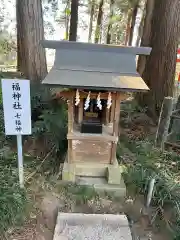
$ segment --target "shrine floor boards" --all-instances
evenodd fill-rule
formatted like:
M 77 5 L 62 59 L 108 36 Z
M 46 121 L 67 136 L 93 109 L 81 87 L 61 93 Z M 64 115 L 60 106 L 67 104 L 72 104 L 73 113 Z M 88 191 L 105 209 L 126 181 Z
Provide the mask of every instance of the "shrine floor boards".
M 57 219 L 57 223 L 55 229 L 54 236 L 53 240 L 85 240 L 83 239 L 90 240 L 132 240 L 131 232 L 130 229 L 127 218 L 125 215 L 97 214 L 92 214 L 70 213 L 63 213 L 59 212 Z

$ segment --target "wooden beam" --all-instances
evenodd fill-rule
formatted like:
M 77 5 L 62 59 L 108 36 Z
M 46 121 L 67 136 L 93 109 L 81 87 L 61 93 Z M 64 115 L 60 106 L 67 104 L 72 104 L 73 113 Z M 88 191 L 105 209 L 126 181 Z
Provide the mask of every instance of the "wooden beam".
M 114 136 L 106 134 L 90 134 L 86 133 L 86 134 L 75 132 L 71 133 L 68 133 L 67 135 L 67 139 L 70 140 L 70 139 L 75 140 L 87 140 L 102 141 L 112 141 L 116 143 L 117 143 L 118 139 L 118 137 L 116 136 Z
M 116 95 L 115 105 L 114 112 L 113 130 L 113 136 L 116 136 L 118 138 L 119 129 L 119 125 L 120 109 L 120 102 L 121 100 L 120 93 L 117 92 Z M 110 161 L 111 163 L 112 165 L 116 159 L 116 152 L 117 146 L 117 142 L 112 142 L 111 157 Z
M 66 99 L 70 99 L 71 97 L 75 97 L 76 95 L 76 91 L 74 90 L 70 91 L 63 91 L 56 93 L 56 98 L 62 97 Z M 79 90 L 80 98 L 81 99 L 87 98 L 88 94 L 89 93 L 81 90 Z M 106 92 L 102 92 L 101 95 L 101 99 L 108 99 L 108 94 L 110 93 Z M 93 99 L 97 99 L 98 93 L 97 91 L 97 93 L 91 92 L 90 98 Z M 121 100 L 125 100 L 128 96 L 124 93 L 120 93 L 121 99 Z M 113 92 L 111 95 L 112 96 L 112 100 L 115 100 L 116 98 L 116 93 Z
M 83 103 L 83 101 L 82 98 L 78 106 L 78 123 L 80 124 L 82 122 L 83 118 L 83 106 L 84 108 Z

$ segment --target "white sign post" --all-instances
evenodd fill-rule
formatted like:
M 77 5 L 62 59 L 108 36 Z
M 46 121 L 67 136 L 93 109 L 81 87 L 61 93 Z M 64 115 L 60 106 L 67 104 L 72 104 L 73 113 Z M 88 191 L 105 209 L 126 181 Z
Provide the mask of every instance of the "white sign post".
M 20 187 L 23 188 L 24 186 L 23 162 L 22 139 L 22 135 L 30 135 L 31 133 L 31 116 L 30 93 L 30 82 L 29 80 L 17 79 L 3 79 L 1 80 L 2 84 L 2 90 L 3 104 L 4 114 L 5 130 L 5 134 L 8 135 L 17 135 L 17 141 L 18 159 L 19 177 Z

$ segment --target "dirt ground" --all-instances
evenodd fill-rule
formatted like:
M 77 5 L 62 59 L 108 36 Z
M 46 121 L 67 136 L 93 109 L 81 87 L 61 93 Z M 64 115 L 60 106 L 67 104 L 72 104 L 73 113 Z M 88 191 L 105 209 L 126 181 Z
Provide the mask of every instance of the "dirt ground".
M 56 219 L 58 211 L 67 212 L 97 213 L 106 213 L 119 214 L 123 213 L 127 214 L 132 230 L 133 239 L 146 240 L 168 240 L 167 233 L 159 231 L 159 228 L 154 228 L 150 225 L 149 218 L 141 214 L 143 207 L 143 197 L 135 199 L 131 197 L 124 200 L 120 199 L 113 199 L 106 194 L 99 196 L 93 190 L 76 186 L 66 186 L 61 181 L 54 179 L 47 183 L 43 178 L 34 180 L 29 187 L 28 190 L 30 201 L 33 205 L 25 223 L 22 227 L 15 229 L 9 229 L 6 240 L 52 240 L 54 228 L 56 223 Z

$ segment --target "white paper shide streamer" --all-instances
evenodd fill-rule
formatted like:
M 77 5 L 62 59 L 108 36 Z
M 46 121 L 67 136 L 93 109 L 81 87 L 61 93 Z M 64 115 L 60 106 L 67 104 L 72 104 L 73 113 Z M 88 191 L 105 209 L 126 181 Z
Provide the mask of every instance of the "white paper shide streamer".
M 89 108 L 90 104 L 90 93 L 92 92 L 89 92 L 84 105 L 84 110 L 87 110 Z
M 75 106 L 78 106 L 80 102 L 80 96 L 78 88 L 76 91 L 75 104 Z
M 97 99 L 97 107 L 101 110 L 102 110 L 102 106 L 101 101 L 100 94 L 99 92 Z
M 108 96 L 107 105 L 107 109 L 111 109 L 110 108 L 112 104 L 112 99 L 111 92 L 109 92 Z

